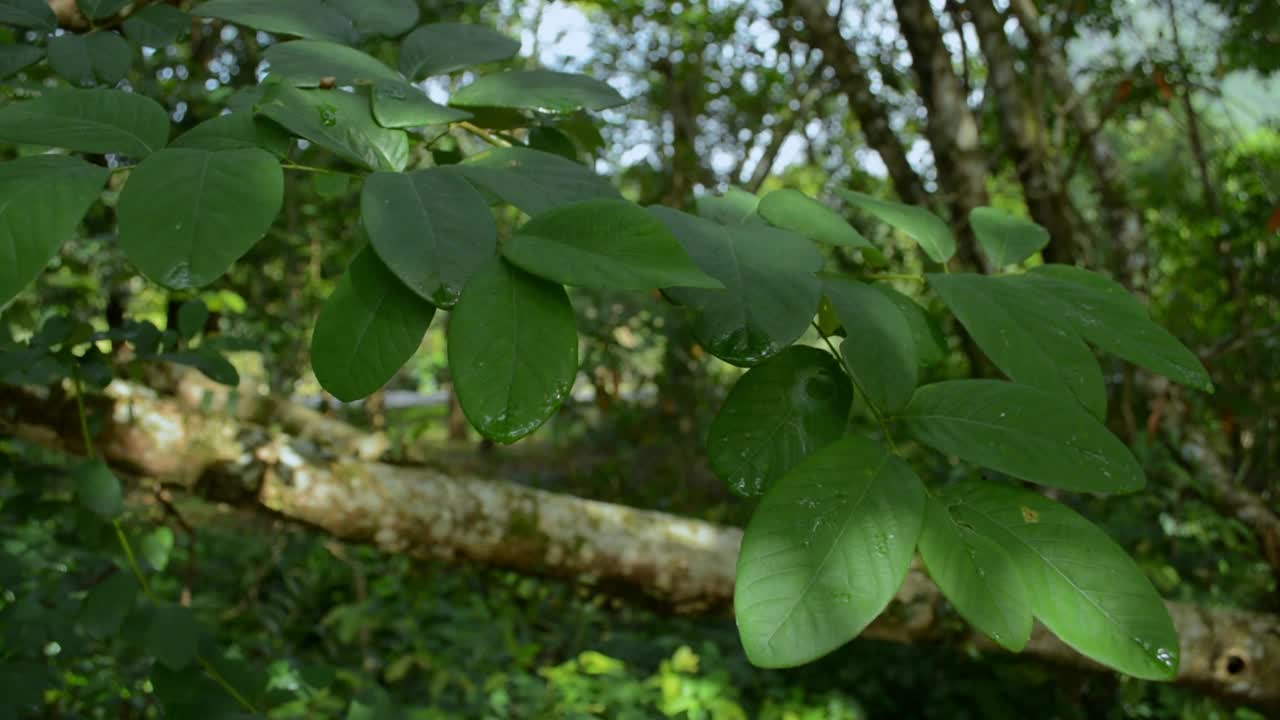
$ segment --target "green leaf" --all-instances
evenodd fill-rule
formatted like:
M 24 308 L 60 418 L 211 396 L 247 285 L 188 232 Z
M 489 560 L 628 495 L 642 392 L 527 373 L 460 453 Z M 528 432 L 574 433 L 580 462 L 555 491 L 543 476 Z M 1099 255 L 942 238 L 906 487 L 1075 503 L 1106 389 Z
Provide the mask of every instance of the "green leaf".
M 44 49 L 39 47 L 21 44 L 13 45 L 0 45 L 0 79 L 8 77 L 37 62 L 46 56 Z
M 109 175 L 108 170 L 71 157 L 46 155 L 25 157 L 0 164 L 0 259 L 0 308 L 4 307 L 42 271 L 76 229 L 89 208 L 97 199 Z
M 765 220 L 756 213 L 761 199 L 754 194 L 735 187 L 729 187 L 722 195 L 704 195 L 697 198 L 695 202 L 697 216 L 722 224 L 731 226 L 746 224 L 765 224 Z
M 326 0 L 327 4 L 338 10 L 350 20 L 359 34 L 366 35 L 374 35 L 390 37 L 398 36 L 413 28 L 419 19 L 418 3 L 414 0 Z
M 824 281 L 825 293 L 845 329 L 847 338 L 842 345 L 841 352 L 848 366 L 870 402 L 883 412 L 895 413 L 905 407 L 910 400 L 918 379 L 918 361 L 915 341 L 909 323 L 897 305 L 872 287 L 847 278 L 827 277 Z
M 593 288 L 633 290 L 676 286 L 720 288 L 722 284 L 699 269 L 661 221 L 638 206 L 626 200 L 587 200 L 560 207 L 536 216 L 517 230 L 514 237 L 502 246 L 506 258 L 528 272 L 567 285 Z
M 177 324 L 179 335 L 185 339 L 193 338 L 202 332 L 209 318 L 209 312 L 204 302 L 197 299 L 185 302 L 179 307 Z
M 372 96 L 372 111 L 377 122 L 385 128 L 406 128 L 448 124 L 471 118 L 470 113 L 433 102 L 417 89 L 406 84 L 381 86 L 374 88 Z
M 760 667 L 790 667 L 813 661 L 854 638 L 889 604 L 907 575 L 921 526 L 926 490 L 909 466 L 866 438 L 851 436 L 835 442 L 805 460 L 775 484 L 758 506 L 744 534 L 738 562 L 734 599 L 736 620 L 747 657 Z
M 411 80 L 418 81 L 432 75 L 446 73 L 476 65 L 504 60 L 514 56 L 520 50 L 520 42 L 481 25 L 457 23 L 434 23 L 417 28 L 402 41 L 399 64 L 400 71 Z
M 119 481 L 104 462 L 100 460 L 89 460 L 75 467 L 71 473 L 79 503 L 88 510 L 102 517 L 109 519 L 119 515 L 124 511 L 123 492 Z
M 11 661 L 1 661 L 0 666 L 0 710 L 13 710 L 12 717 L 27 717 L 36 716 L 45 709 L 43 694 L 54 683 L 54 674 L 51 668 L 42 664 Z M 3 20 L 4 0 L 0 0 L 0 20 Z
M 160 526 L 146 534 L 141 540 L 138 547 L 138 554 L 146 566 L 157 572 L 163 572 L 167 566 L 175 543 L 174 533 L 169 527 Z
M 132 576 L 116 571 L 91 589 L 82 604 L 79 619 L 80 624 L 90 636 L 98 638 L 108 638 L 116 635 L 125 619 L 133 608 L 139 586 Z
M 388 267 L 412 290 L 438 307 L 449 308 L 454 305 L 471 275 L 495 255 L 497 247 L 497 228 L 492 212 L 479 192 L 459 175 L 440 168 L 432 168 L 409 173 L 374 173 L 365 182 L 361 197 L 361 217 L 375 250 Z
M 574 141 L 567 134 L 552 126 L 540 125 L 529 130 L 527 138 L 527 145 L 531 148 L 558 155 L 577 163 L 579 153 Z
M 943 264 L 954 255 L 956 248 L 955 239 L 946 223 L 925 209 L 891 201 L 883 200 L 864 194 L 837 188 L 838 193 L 849 203 L 871 214 L 909 236 L 919 244 L 929 258 Z
M 582 109 L 595 111 L 614 107 L 627 103 L 626 99 L 605 82 L 584 75 L 546 70 L 515 70 L 482 76 L 455 92 L 449 104 L 462 107 L 493 107 L 522 109 L 554 113 L 567 113 Z
M 409 162 L 408 136 L 401 130 L 384 128 L 375 122 L 367 95 L 349 93 L 337 90 L 302 90 L 281 83 L 271 84 L 261 103 L 256 106 L 256 111 L 285 127 L 292 133 L 316 144 L 355 164 L 374 170 L 402 171 Z
M 72 83 L 84 87 L 92 87 L 98 84 L 114 85 L 125 77 L 131 65 L 134 51 L 131 45 L 119 35 L 111 32 L 99 32 L 85 35 L 67 34 L 50 38 L 47 49 L 50 66 L 57 74 Z
M 838 214 L 823 204 L 794 189 L 780 189 L 766 194 L 759 202 L 757 213 L 771 224 L 803 235 L 811 240 L 825 245 L 862 248 L 873 248 L 870 243 Z
M 525 148 L 509 147 L 495 149 L 469 157 L 453 168 L 474 184 L 532 216 L 537 216 L 554 208 L 586 200 L 601 198 L 620 198 L 619 194 L 606 180 L 580 164 L 552 154 Z
M 991 207 L 977 207 L 970 211 L 969 220 L 975 235 L 992 264 L 995 268 L 1020 263 L 1048 245 L 1051 236 L 1047 230 L 1034 222 Z
M 365 53 L 342 44 L 319 40 L 295 40 L 269 46 L 262 56 L 269 63 L 268 74 L 287 78 L 294 87 L 319 87 L 325 78 L 332 78 L 337 86 L 386 83 L 394 85 L 407 85 L 401 74 Z
M 382 387 L 417 350 L 434 315 L 435 308 L 404 286 L 378 258 L 372 248 L 366 247 L 353 261 L 320 311 L 313 334 L 311 346 L 312 365 L 318 381 L 328 391 L 340 400 L 348 402 L 367 396 Z
M 120 243 L 127 256 L 148 278 L 167 287 L 181 289 L 203 286 L 217 279 L 265 234 L 281 210 L 283 199 L 283 173 L 277 161 L 267 152 L 255 148 L 213 151 L 171 147 L 153 155 L 132 170 L 117 207 Z
M 1065 319 L 1063 308 L 1050 294 L 1006 278 L 958 273 L 929 275 L 927 279 L 994 364 L 1014 381 L 1074 399 L 1100 420 L 1105 420 L 1107 399 L 1104 378 L 1094 354 L 1076 334 Z
M 138 12 L 130 15 L 123 23 L 124 34 L 136 44 L 153 48 L 162 48 L 171 44 L 190 31 L 192 20 L 190 15 L 172 6 L 164 4 L 148 5 Z
M 199 626 L 190 609 L 175 605 L 160 605 L 154 612 L 146 633 L 144 643 L 148 653 L 155 657 L 157 661 L 172 670 L 181 670 L 190 664 L 196 657 L 199 637 Z
M 1075 512 L 1035 492 L 987 483 L 969 482 L 948 488 L 944 498 L 955 518 L 1006 549 L 1025 581 L 1034 615 L 1067 644 L 1084 655 L 1135 677 L 1153 680 L 1171 680 L 1176 676 L 1179 659 L 1179 639 L 1166 607 L 1137 564 L 1101 530 Z
M 87 18 L 94 20 L 99 20 L 112 17 L 118 13 L 122 7 L 130 2 L 130 0 L 76 0 L 76 3 Z
M 895 304 L 908 322 L 916 349 L 917 358 L 921 367 L 930 367 L 945 360 L 947 350 L 945 342 L 937 325 L 923 307 L 910 297 L 884 284 L 876 284 L 871 286 Z
M 1165 375 L 1176 382 L 1208 392 L 1213 392 L 1212 381 L 1198 358 L 1163 328 L 1151 321 L 1145 308 L 1118 284 L 1096 273 L 1070 266 L 1044 265 L 1014 279 L 1056 297 L 1065 306 L 1065 320 L 1086 340 L 1104 350 L 1150 370 Z
M 1026 385 L 990 380 L 960 380 L 921 386 L 902 415 L 912 433 L 922 442 L 944 453 L 1033 482 L 1069 490 L 1097 493 L 1129 492 L 1142 488 L 1146 481 L 1141 467 L 1125 445 L 1079 405 L 1069 400 Z
M 736 382 L 708 431 L 707 454 L 712 469 L 739 495 L 753 496 L 762 494 L 803 459 L 840 438 L 844 432 L 852 400 L 852 388 L 838 361 L 828 353 L 813 347 L 795 346 L 786 349 L 748 371 Z
M 168 352 L 155 355 L 154 359 L 173 363 L 194 368 L 215 382 L 230 387 L 238 387 L 240 378 L 238 372 L 232 364 L 222 355 L 215 351 L 203 347 L 194 351 L 186 352 Z
M 54 32 L 57 28 L 57 18 L 46 0 L 0 0 L 0 24 L 5 24 L 48 32 Z
M 1021 651 L 1030 639 L 1033 617 L 1026 584 L 1010 556 L 998 543 L 953 520 L 946 502 L 933 497 L 928 501 L 918 550 L 929 573 L 944 595 L 968 622 L 1006 648 L 1014 652 Z
M 175 138 L 169 147 L 211 150 L 221 150 L 259 148 L 279 157 L 287 156 L 293 142 L 292 137 L 280 126 L 264 118 L 258 117 L 249 112 L 233 112 L 214 117 L 199 124 Z
M 799 236 L 761 224 L 727 226 L 657 205 L 648 211 L 670 230 L 695 262 L 723 285 L 723 289 L 673 288 L 666 293 L 674 300 L 696 311 L 695 331 L 700 341 L 716 356 L 738 366 L 751 366 L 791 345 L 808 328 L 818 308 L 822 287 L 814 273 L 822 267 L 823 259 L 810 242 Z
M 109 89 L 76 90 L 47 89 L 39 98 L 10 104 L 0 109 L 0 140 L 16 143 L 59 147 L 79 152 L 99 154 L 118 153 L 141 158 L 163 147 L 168 138 L 169 120 L 167 112 L 154 100 L 134 93 Z
M 578 342 L 575 321 L 568 297 L 562 287 L 526 273 L 496 257 L 471 277 L 450 319 L 448 337 L 449 364 L 460 404 L 470 423 L 485 436 L 509 444 L 533 432 L 549 418 L 568 396 L 577 372 Z
M 351 19 L 329 5 L 319 0 L 273 0 L 266 2 L 259 0 L 210 0 L 197 6 L 190 11 L 194 16 L 215 18 L 268 32 L 314 39 L 330 40 L 350 44 L 360 39 Z

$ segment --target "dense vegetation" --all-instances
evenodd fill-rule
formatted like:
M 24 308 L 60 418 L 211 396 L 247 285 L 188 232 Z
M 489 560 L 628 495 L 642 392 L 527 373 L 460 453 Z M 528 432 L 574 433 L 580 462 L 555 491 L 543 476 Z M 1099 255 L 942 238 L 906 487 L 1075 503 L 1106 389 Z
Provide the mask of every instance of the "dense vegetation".
M 469 5 L 331 0 L 170 2 L 0 0 L 0 304 L 0 710 L 22 717 L 1025 717 L 1257 717 L 1280 701 L 1274 638 L 1280 534 L 1271 472 L 1280 453 L 1275 424 L 1280 150 L 1272 55 L 1255 50 L 1267 4 L 951 3 L 941 12 L 919 0 L 827 7 L 824 2 Z M 1076 651 L 1124 674 L 1081 667 Z M 1031 631 L 1033 616 L 1066 645 Z

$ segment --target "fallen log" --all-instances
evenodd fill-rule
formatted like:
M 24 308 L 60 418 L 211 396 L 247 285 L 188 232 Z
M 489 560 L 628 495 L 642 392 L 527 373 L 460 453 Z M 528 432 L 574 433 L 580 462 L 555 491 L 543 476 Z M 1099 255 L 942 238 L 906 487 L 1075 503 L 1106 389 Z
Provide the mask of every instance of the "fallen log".
M 98 429 L 95 441 L 105 458 L 120 467 L 231 503 L 264 508 L 348 541 L 373 544 L 385 550 L 425 558 L 464 560 L 609 587 L 629 588 L 680 613 L 723 613 L 731 610 L 740 529 L 539 490 L 513 483 L 333 455 L 332 450 L 248 423 L 203 395 L 195 406 L 191 393 L 162 397 L 141 386 L 117 382 L 91 404 Z M 1180 633 L 1182 660 L 1177 682 L 1238 702 L 1280 705 L 1280 618 L 1251 611 L 1200 607 L 1170 601 L 1169 609 Z M 989 652 L 1001 651 L 977 633 L 956 633 L 948 604 L 925 574 L 914 568 L 891 607 L 863 635 L 909 644 L 936 642 L 960 643 Z M 80 452 L 74 403 L 55 395 L 0 387 L 0 430 L 70 452 Z M 1038 625 L 1024 654 L 1055 663 L 1100 669 Z M 351 449 L 355 431 L 339 428 L 338 445 Z M 303 413 L 290 422 L 318 419 Z

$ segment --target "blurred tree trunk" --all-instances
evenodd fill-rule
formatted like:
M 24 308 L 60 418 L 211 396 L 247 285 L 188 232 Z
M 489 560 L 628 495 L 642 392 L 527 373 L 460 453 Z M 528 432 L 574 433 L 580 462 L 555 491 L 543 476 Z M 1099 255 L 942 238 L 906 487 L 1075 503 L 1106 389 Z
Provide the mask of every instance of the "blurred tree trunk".
M 995 97 L 1002 131 L 1009 148 L 1031 217 L 1049 231 L 1051 240 L 1043 253 L 1046 261 L 1073 264 L 1076 258 L 1076 231 L 1069 213 L 1070 199 L 1058 175 L 1057 160 L 1049 152 L 1047 130 L 1037 107 L 1018 78 L 1017 57 L 1004 31 L 1005 17 L 995 6 L 992 0 L 967 0 L 966 5 L 977 33 L 988 72 L 986 88 Z
M 519 484 L 451 474 L 428 468 L 385 464 L 332 453 L 333 448 L 240 422 L 218 399 L 157 396 L 148 388 L 116 381 L 107 396 L 90 398 L 91 413 L 102 424 L 95 440 L 104 457 L 114 465 L 223 502 L 268 511 L 348 541 L 370 543 L 386 551 L 421 557 L 475 562 L 583 582 L 605 591 L 634 595 L 681 613 L 722 613 L 731 610 L 740 529 L 534 489 Z M 1172 602 L 1168 605 L 1181 639 L 1181 665 L 1177 681 L 1235 701 L 1280 704 L 1280 617 L 1237 610 L 1211 609 Z M 957 631 L 953 612 L 932 582 L 917 568 L 911 572 L 893 604 L 862 635 L 908 644 L 946 641 L 990 652 L 1002 651 L 973 631 Z M 16 388 L 5 390 L 5 433 L 66 452 L 81 449 L 74 401 L 26 394 Z M 1055 663 L 1098 669 L 1038 625 L 1024 654 Z M 328 418 L 317 418 L 343 446 L 359 446 L 356 430 L 336 428 Z M 310 412 L 299 407 L 290 413 L 294 426 Z
M 1141 215 L 1130 200 L 1124 176 L 1112 147 L 1104 132 L 1103 120 L 1090 104 L 1090 100 L 1079 94 L 1070 75 L 1065 51 L 1053 45 L 1041 27 L 1041 17 L 1033 0 L 1010 0 L 1010 8 L 1027 38 L 1028 42 L 1056 95 L 1060 110 L 1078 130 L 1080 147 L 1076 152 L 1083 155 L 1095 179 L 1095 187 L 1107 232 L 1115 240 L 1108 253 L 1107 264 L 1118 280 L 1132 290 L 1143 293 L 1147 286 L 1148 253 Z M 1070 168 L 1062 180 L 1065 185 L 1070 179 Z M 1123 102 L 1122 95 L 1112 102 Z
M 967 217 L 973 208 L 989 204 L 986 184 L 988 169 L 978 124 L 969 106 L 964 88 L 953 66 L 953 59 L 944 42 L 940 25 L 929 0 L 895 0 L 899 24 L 912 58 L 912 68 L 917 79 L 919 93 L 927 110 L 926 134 L 931 145 L 941 187 L 949 212 L 951 225 L 958 238 L 958 256 L 968 265 L 986 268 L 988 263 L 976 251 L 976 242 Z

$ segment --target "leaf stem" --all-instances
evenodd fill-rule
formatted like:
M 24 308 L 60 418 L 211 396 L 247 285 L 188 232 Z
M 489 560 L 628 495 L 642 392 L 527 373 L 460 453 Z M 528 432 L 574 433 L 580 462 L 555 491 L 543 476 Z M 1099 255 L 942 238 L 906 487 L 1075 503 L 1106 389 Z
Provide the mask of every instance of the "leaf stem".
M 285 162 L 280 164 L 283 169 L 322 174 L 352 175 L 352 173 L 336 170 Z
M 497 147 L 511 147 L 511 142 L 498 137 L 486 130 L 475 125 L 468 121 L 460 121 L 455 124 L 461 128 L 490 144 Z
M 119 519 L 113 519 L 112 523 L 119 543 L 132 573 L 138 582 L 145 596 L 156 605 L 161 602 L 154 592 L 139 564 L 136 555 Z M 96 455 L 88 425 L 86 408 L 83 399 L 84 389 L 78 366 L 73 364 L 72 373 L 78 417 L 86 454 L 92 460 Z M 246 711 L 255 716 L 262 715 L 256 706 L 246 698 L 227 681 L 208 659 L 198 653 L 195 658 L 208 675 L 243 707 Z
M 925 283 L 926 279 L 923 275 L 915 274 L 876 273 L 864 274 L 863 278 L 869 280 L 891 280 L 910 281 L 914 282 Z
M 891 451 L 895 454 L 899 454 L 885 419 L 881 412 L 872 401 L 841 353 L 837 349 L 826 334 L 816 322 L 811 322 L 829 349 L 845 369 L 854 388 L 870 410 L 881 430 Z

